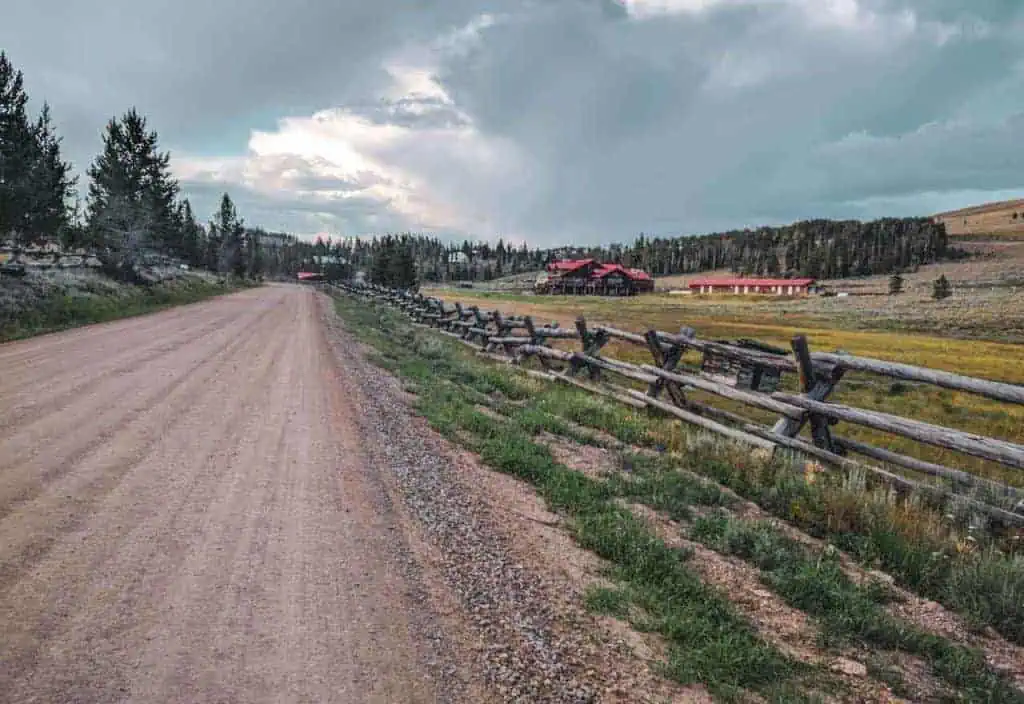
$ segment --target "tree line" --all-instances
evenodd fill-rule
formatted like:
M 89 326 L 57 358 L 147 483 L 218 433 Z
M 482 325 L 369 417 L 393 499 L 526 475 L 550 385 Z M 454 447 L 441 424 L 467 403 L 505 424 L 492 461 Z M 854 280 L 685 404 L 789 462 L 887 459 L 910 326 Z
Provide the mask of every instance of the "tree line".
M 510 245 L 500 239 L 495 247 L 486 243 L 446 244 L 435 238 L 408 234 L 375 239 L 340 241 L 335 246 L 337 255 L 349 263 L 352 269 L 369 271 L 374 283 L 385 283 L 388 266 L 378 262 L 391 258 L 397 247 L 411 257 L 419 281 L 487 280 L 511 274 L 540 271 L 549 261 L 562 258 L 590 258 L 643 269 L 657 276 L 694 273 L 722 269 L 749 276 L 787 277 L 802 276 L 825 279 L 915 271 L 918 267 L 959 255 L 948 246 L 945 226 L 925 218 L 887 218 L 869 222 L 820 220 L 804 221 L 785 226 L 732 231 L 705 235 L 651 238 L 642 234 L 630 245 L 618 244 L 544 249 Z
M 268 233 L 245 225 L 227 192 L 223 196 L 217 213 L 203 226 L 187 198 L 181 198 L 179 185 L 170 172 L 170 153 L 160 150 L 157 132 L 148 127 L 146 118 L 133 109 L 107 122 L 102 137 L 102 149 L 87 170 L 88 192 L 84 209 L 75 194 L 77 183 L 70 164 L 61 157 L 61 141 L 54 129 L 48 105 L 44 103 L 37 118 L 30 117 L 23 73 L 15 68 L 6 54 L 0 51 L 0 236 L 12 238 L 18 250 L 56 238 L 68 249 L 84 249 L 97 255 L 109 273 L 125 279 L 137 279 L 139 267 L 155 256 L 169 257 L 191 266 L 242 278 L 291 275 L 311 262 L 312 244 L 287 235 Z
M 633 244 L 569 250 L 560 254 L 592 257 L 646 270 L 658 276 L 694 273 L 726 268 L 737 274 L 759 276 L 804 276 L 823 279 L 873 275 L 909 270 L 945 259 L 955 253 L 948 247 L 945 226 L 926 218 L 886 218 L 870 222 L 819 220 L 804 221 L 781 227 L 762 227 L 755 230 L 738 230 L 699 236 L 651 238 L 641 234 Z

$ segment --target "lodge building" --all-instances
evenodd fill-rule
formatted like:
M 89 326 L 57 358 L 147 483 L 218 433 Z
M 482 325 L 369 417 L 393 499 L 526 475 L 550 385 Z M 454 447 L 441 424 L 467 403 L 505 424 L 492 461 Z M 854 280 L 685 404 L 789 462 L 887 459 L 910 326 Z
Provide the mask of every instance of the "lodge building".
M 654 290 L 654 279 L 645 271 L 616 264 L 603 264 L 593 259 L 580 259 L 578 260 L 557 260 L 547 264 L 546 273 L 537 283 L 536 292 L 555 295 L 592 295 L 627 296 Z

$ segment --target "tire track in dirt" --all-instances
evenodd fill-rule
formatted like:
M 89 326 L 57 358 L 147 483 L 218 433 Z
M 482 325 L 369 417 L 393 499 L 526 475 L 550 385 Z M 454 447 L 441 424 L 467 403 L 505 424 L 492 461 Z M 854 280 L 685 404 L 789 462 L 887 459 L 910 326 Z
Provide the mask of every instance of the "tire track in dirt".
M 111 384 L 104 387 L 104 394 L 88 393 L 84 390 L 73 397 L 69 403 L 57 404 L 55 399 L 40 394 L 34 405 L 57 407 L 58 412 L 32 419 L 36 414 L 30 414 L 26 422 L 6 424 L 11 431 L 20 431 L 0 441 L 0 457 L 8 462 L 22 449 L 13 441 L 18 440 L 30 448 L 39 447 L 32 436 L 52 436 L 54 427 L 67 426 L 66 415 L 98 419 L 97 414 L 116 412 L 118 404 L 110 404 L 111 399 L 120 401 L 148 390 L 147 383 L 154 374 L 173 377 L 182 373 L 180 356 L 175 356 L 173 352 L 184 351 L 194 361 L 221 351 L 227 346 L 237 342 L 240 335 L 251 336 L 261 317 L 270 313 L 271 309 L 259 309 L 240 316 L 236 315 L 230 324 L 222 327 L 213 337 L 195 337 L 191 344 L 180 347 L 166 355 L 158 355 L 151 359 L 142 358 L 128 364 Z M 138 398 L 138 402 L 145 406 L 145 398 Z M 12 404 L 4 403 L 5 410 L 10 408 Z M 0 464 L 0 473 L 6 465 Z M 91 430 L 92 435 L 99 434 Z
M 68 406 L 54 418 L 46 418 L 48 425 L 59 427 L 68 423 L 66 417 L 92 417 L 94 421 L 55 442 L 39 443 L 38 438 L 46 433 L 32 433 L 33 427 L 26 428 L 21 435 L 15 433 L 9 442 L 0 441 L 0 457 L 7 459 L 7 463 L 0 463 L 0 519 L 37 496 L 50 483 L 59 479 L 82 460 L 114 438 L 151 409 L 167 401 L 186 385 L 190 388 L 200 387 L 202 381 L 217 373 L 217 363 L 224 359 L 230 360 L 232 354 L 259 333 L 258 325 L 244 325 L 242 335 L 236 337 L 230 328 L 225 334 L 226 339 L 211 350 L 201 350 L 190 358 L 188 367 L 179 370 L 168 383 L 141 397 L 125 409 L 114 405 L 104 412 L 77 411 L 73 406 Z M 112 393 L 121 398 L 125 389 L 137 388 L 138 376 L 147 374 L 146 368 L 138 368 L 114 385 Z M 20 448 L 23 453 L 20 457 L 17 453 Z
M 38 380 L 38 376 L 12 388 L 9 392 L 12 401 L 0 414 L 0 425 L 9 428 L 17 428 L 58 410 L 69 403 L 75 396 L 86 394 L 99 387 L 111 377 L 121 375 L 170 355 L 185 346 L 199 340 L 223 327 L 232 315 L 222 315 L 205 324 L 180 330 L 172 337 L 166 334 L 155 338 L 151 336 L 138 347 L 128 349 L 120 354 L 86 361 L 84 365 L 78 362 L 69 366 L 65 360 L 64 369 L 56 371 L 41 384 Z
M 11 565 L 20 565 L 21 570 L 39 560 L 60 535 L 75 530 L 81 516 L 88 513 L 91 506 L 116 487 L 119 479 L 140 462 L 201 395 L 209 393 L 207 383 L 231 363 L 231 353 L 260 331 L 254 327 L 250 336 L 232 341 L 209 358 L 202 359 L 189 374 L 185 374 L 150 399 L 152 407 L 133 411 L 113 428 L 71 456 L 62 456 L 39 473 L 37 464 L 22 466 L 23 490 L 19 495 L 0 490 L 0 542 L 6 545 L 5 554 L 14 556 L 10 560 L 0 559 L 0 590 L 18 575 L 11 573 Z M 55 505 L 70 508 L 54 526 L 50 515 Z M 97 468 L 87 473 L 80 471 L 83 465 Z M 55 530 L 43 531 L 44 526 L 53 526 Z M 114 447 L 128 448 L 119 453 Z M 60 481 L 70 473 L 69 481 Z
M 35 479 L 16 505 L 17 493 L 0 494 L 0 618 L 0 701 L 308 701 L 425 702 L 439 699 L 436 681 L 423 665 L 427 648 L 409 625 L 416 611 L 401 563 L 400 531 L 380 499 L 353 416 L 360 412 L 330 384 L 337 373 L 323 337 L 310 291 L 294 287 L 269 287 L 248 293 L 245 306 L 232 297 L 209 304 L 231 312 L 223 333 L 212 334 L 92 385 L 89 409 L 124 404 L 124 375 L 135 385 L 129 418 L 121 410 L 76 429 L 74 414 L 67 413 L 32 440 L 57 448 L 26 451 L 25 437 L 0 446 L 1 484 L 15 477 Z M 61 437 L 99 427 L 111 432 L 78 453 Z M 89 346 L 112 349 L 106 334 L 93 333 Z M 212 320 L 200 312 L 193 320 L 199 328 Z M 126 334 L 120 325 L 107 334 Z
M 101 592 L 117 592 L 120 607 L 133 608 L 140 598 L 174 570 L 182 561 L 188 537 L 184 507 L 194 503 L 204 512 L 210 501 L 202 489 L 210 491 L 217 485 L 211 482 L 221 475 L 230 450 L 220 438 L 234 438 L 242 424 L 253 422 L 254 411 L 264 404 L 267 392 L 260 384 L 273 364 L 279 360 L 285 344 L 282 339 L 253 360 L 253 364 L 241 370 L 256 384 L 248 386 L 246 396 L 213 426 L 203 427 L 183 412 L 189 409 L 214 404 L 231 388 L 229 377 L 223 376 L 217 384 L 207 385 L 205 378 L 197 380 L 180 403 L 165 411 L 157 423 L 169 421 L 159 442 L 171 447 L 193 434 L 206 433 L 199 449 L 201 462 L 189 462 L 189 455 L 173 450 L 162 456 L 167 470 L 182 469 L 182 474 L 169 473 L 157 481 L 138 472 L 120 482 L 137 464 L 121 463 L 111 476 L 98 478 L 103 485 L 88 487 L 82 492 L 96 504 L 116 492 L 135 499 L 114 526 L 80 530 L 80 538 L 94 547 L 91 553 L 72 552 L 53 556 L 68 574 L 112 573 L 108 565 L 113 562 L 142 565 L 150 564 L 160 555 L 165 561 L 161 570 L 124 571 L 122 580 L 111 579 L 102 583 Z M 12 587 L 11 597 L 23 619 L 29 605 L 34 605 L 38 615 L 73 612 L 75 604 L 103 598 L 103 593 L 65 587 L 54 599 L 40 600 L 33 598 L 45 591 L 45 585 L 32 575 Z M 21 635 L 37 642 L 49 641 L 76 627 L 75 623 L 52 622 L 40 617 L 41 628 Z M 85 510 L 76 515 L 73 527 L 64 526 L 66 533 L 80 527 L 85 518 Z M 26 559 L 24 571 L 29 572 L 44 556 L 40 555 L 31 561 Z M 22 662 L 35 656 L 37 649 L 22 653 Z M 56 547 L 59 537 L 53 536 L 47 542 L 48 547 Z M 15 623 L 16 613 L 4 614 L 8 623 Z M 149 510 L 155 505 L 161 507 L 155 516 Z M 0 661 L 14 666 L 7 656 Z M 112 637 L 108 627 L 104 638 Z
M 231 315 L 231 311 L 208 301 L 170 309 L 162 312 L 87 326 L 63 332 L 52 333 L 5 344 L 0 349 L 0 364 L 10 371 L 0 379 L 0 393 L 10 393 L 20 383 L 67 372 L 67 359 L 86 355 L 85 363 L 93 364 L 125 350 L 136 352 L 145 345 L 159 340 L 159 335 L 178 330 L 187 330 L 196 324 L 200 316 Z

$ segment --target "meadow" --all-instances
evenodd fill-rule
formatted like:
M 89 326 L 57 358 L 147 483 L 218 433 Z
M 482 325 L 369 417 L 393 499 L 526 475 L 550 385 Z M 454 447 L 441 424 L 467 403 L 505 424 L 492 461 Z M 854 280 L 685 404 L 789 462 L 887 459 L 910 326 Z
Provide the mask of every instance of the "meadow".
M 839 349 L 852 354 L 944 370 L 987 379 L 1024 384 L 1024 346 L 1008 342 L 954 338 L 946 335 L 887 329 L 892 321 L 860 312 L 846 316 L 831 316 L 813 307 L 847 299 L 766 300 L 752 297 L 720 297 L 652 295 L 618 299 L 574 296 L 538 296 L 471 292 L 466 290 L 436 289 L 423 292 L 489 310 L 533 316 L 537 322 L 557 321 L 565 327 L 582 314 L 590 325 L 604 324 L 641 334 L 651 328 L 673 332 L 690 325 L 704 339 L 752 338 L 786 348 L 795 335 L 807 335 L 812 351 L 831 352 Z M 915 384 L 894 383 L 868 375 L 850 373 L 844 378 L 831 400 L 886 412 L 940 425 L 1024 444 L 1024 407 L 991 401 L 974 395 Z M 1023 487 L 1024 475 L 1000 465 L 849 424 L 840 425 L 844 436 Z M 606 355 L 627 361 L 651 363 L 647 350 L 624 343 L 612 343 L 602 350 Z M 752 419 L 768 421 L 771 417 L 742 409 Z M 717 398 L 713 403 L 727 410 L 740 410 Z

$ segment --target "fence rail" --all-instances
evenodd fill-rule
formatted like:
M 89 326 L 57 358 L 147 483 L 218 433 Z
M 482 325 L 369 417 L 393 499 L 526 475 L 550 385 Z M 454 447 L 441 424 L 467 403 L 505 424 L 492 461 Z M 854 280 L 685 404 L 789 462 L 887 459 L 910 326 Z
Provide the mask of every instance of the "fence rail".
M 637 408 L 650 408 L 718 434 L 768 450 L 782 447 L 802 453 L 833 467 L 860 469 L 901 491 L 911 490 L 947 496 L 1001 524 L 1024 526 L 1024 491 L 956 468 L 936 464 L 835 434 L 837 423 L 850 423 L 1000 464 L 1015 470 L 1024 469 L 1024 445 L 867 409 L 858 408 L 828 401 L 848 370 L 976 394 L 1003 403 L 1024 405 L 1024 386 L 979 379 L 931 369 L 844 354 L 811 352 L 806 337 L 794 337 L 790 351 L 750 339 L 726 342 L 700 339 L 691 327 L 672 333 L 650 329 L 644 335 L 603 325 L 590 327 L 583 317 L 576 318 L 572 329 L 553 323 L 539 325 L 529 316 L 513 316 L 407 292 L 366 285 L 342 284 L 339 288 L 364 298 L 377 300 L 403 310 L 416 322 L 453 336 L 487 356 L 520 365 L 533 358 L 541 369 L 527 371 L 533 376 L 576 386 Z M 779 416 L 772 426 L 692 398 L 694 390 Z M 651 355 L 651 364 L 637 364 L 601 355 L 601 349 L 614 340 L 644 348 Z M 853 459 L 849 455 L 949 481 L 949 486 L 917 481 L 879 465 Z M 796 378 L 797 393 L 784 392 L 779 389 L 786 377 Z M 691 351 L 700 355 L 699 366 L 679 367 Z M 564 341 L 577 341 L 581 348 L 571 351 L 551 346 Z M 993 505 L 992 497 L 1001 497 L 1006 507 Z M 810 438 L 800 437 L 808 425 Z

